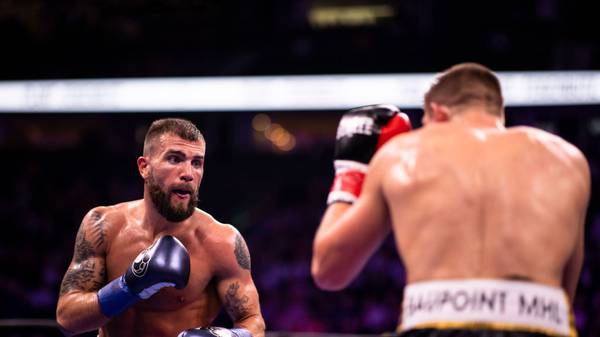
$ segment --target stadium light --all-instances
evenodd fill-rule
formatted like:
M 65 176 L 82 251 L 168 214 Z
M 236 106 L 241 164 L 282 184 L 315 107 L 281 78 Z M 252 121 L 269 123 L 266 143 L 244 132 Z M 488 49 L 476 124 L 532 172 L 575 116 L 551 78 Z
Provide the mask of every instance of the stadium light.
M 0 81 L 0 112 L 148 112 L 171 111 L 273 111 L 298 110 L 337 110 L 375 103 L 391 103 L 405 109 L 420 108 L 424 94 L 435 78 L 435 73 L 417 74 L 273 76 L 235 77 L 153 78 L 4 81 Z M 572 71 L 568 72 L 499 72 L 507 106 L 588 105 L 600 104 L 600 71 Z

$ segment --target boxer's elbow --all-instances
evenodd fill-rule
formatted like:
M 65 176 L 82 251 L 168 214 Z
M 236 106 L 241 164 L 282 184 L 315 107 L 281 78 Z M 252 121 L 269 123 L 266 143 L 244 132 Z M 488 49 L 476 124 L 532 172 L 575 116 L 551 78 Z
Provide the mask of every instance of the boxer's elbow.
M 264 320 L 261 315 L 256 315 L 251 319 L 252 322 L 253 323 L 249 324 L 248 330 L 252 333 L 252 337 L 264 337 L 265 335 L 266 326 Z
M 322 254 L 314 253 L 311 265 L 311 274 L 315 283 L 320 289 L 330 291 L 336 291 L 344 289 L 350 282 L 350 279 L 344 275 L 342 268 L 337 268 L 322 257 Z
M 74 320 L 70 319 L 70 315 L 68 314 L 67 309 L 64 305 L 59 304 L 57 307 L 56 316 L 56 320 L 58 327 L 62 333 L 66 336 L 71 336 L 77 333 L 76 329 L 76 325 Z
M 313 280 L 318 287 L 323 290 L 330 291 L 338 291 L 344 289 L 348 285 L 349 281 L 342 278 L 340 275 L 333 272 L 328 272 L 313 266 L 311 271 Z
M 68 294 L 61 297 L 58 302 L 56 313 L 56 320 L 58 327 L 65 336 L 70 336 L 97 329 L 101 324 L 101 322 L 108 320 L 102 314 L 93 314 L 88 306 L 82 306 L 80 298 L 75 294 Z M 95 319 L 91 316 L 103 316 Z
M 84 321 L 74 318 L 67 314 L 64 314 L 60 309 L 57 310 L 56 321 L 59 329 L 63 334 L 65 336 L 72 336 L 76 335 L 96 329 L 98 327 L 90 326 Z

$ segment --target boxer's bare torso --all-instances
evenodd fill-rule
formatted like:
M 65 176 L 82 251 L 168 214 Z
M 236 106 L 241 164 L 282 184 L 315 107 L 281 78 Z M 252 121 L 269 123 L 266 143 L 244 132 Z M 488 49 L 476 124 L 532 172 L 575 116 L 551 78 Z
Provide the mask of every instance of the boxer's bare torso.
M 332 290 L 344 288 L 359 272 L 390 232 L 395 236 L 397 247 L 406 268 L 408 283 L 433 280 L 479 278 L 522 279 L 563 288 L 573 298 L 583 258 L 583 226 L 590 190 L 590 175 L 586 160 L 579 150 L 558 137 L 534 128 L 521 127 L 505 129 L 500 119 L 475 110 L 445 123 L 432 123 L 418 130 L 395 137 L 378 151 L 370 162 L 360 197 L 354 204 L 336 203 L 328 207 L 316 236 L 312 270 L 322 287 Z
M 336 155 L 342 153 L 345 157 L 335 157 L 336 176 L 328 198 L 329 204 L 315 236 L 311 272 L 318 286 L 326 290 L 342 290 L 358 275 L 369 259 L 391 232 L 406 271 L 406 279 L 399 330 L 408 335 L 461 334 L 464 329 L 466 335 L 507 335 L 512 331 L 575 336 L 576 331 L 569 317 L 570 306 L 566 298 L 573 302 L 583 260 L 584 222 L 590 195 L 590 174 L 587 160 L 577 148 L 558 137 L 538 129 L 526 127 L 504 128 L 504 100 L 499 79 L 488 67 L 475 63 L 462 63 L 450 67 L 436 78 L 424 96 L 423 128 L 408 133 L 381 117 L 390 111 L 378 105 L 359 108 L 358 113 L 352 109 L 341 118 L 336 139 Z M 497 296 L 501 304 L 497 305 L 486 301 Z M 390 133 L 398 135 L 384 143 Z
M 577 277 L 571 276 L 575 271 L 578 275 L 581 262 L 583 223 L 589 195 L 589 173 L 586 160 L 576 148 L 559 138 L 541 130 L 526 127 L 504 128 L 460 122 L 437 123 L 394 139 L 375 156 L 368 176 L 379 189 L 388 206 L 397 247 L 408 272 L 408 282 L 439 279 L 474 278 L 518 278 L 564 288 L 573 294 Z
M 196 208 L 198 191 L 203 176 L 206 145 L 203 136 L 193 123 L 180 119 L 165 118 L 153 122 L 145 137 L 143 155 L 137 158 L 138 170 L 144 181 L 144 199 L 109 206 L 94 208 L 85 216 L 78 232 L 72 261 L 63 279 L 57 309 L 57 324 L 68 335 L 99 329 L 102 337 L 136 336 L 173 337 L 185 330 L 208 326 L 223 306 L 241 334 L 263 337 L 265 326 L 260 310 L 258 294 L 250 273 L 250 257 L 247 246 L 238 231 L 231 226 L 218 223 L 208 214 Z M 164 242 L 166 234 L 178 239 L 175 248 L 157 258 L 149 260 L 147 264 L 168 264 L 162 274 L 155 269 L 128 281 L 128 268 L 140 253 L 158 241 Z M 177 254 L 176 250 L 182 251 L 178 259 L 169 260 L 168 254 Z M 187 256 L 190 260 L 189 276 L 187 269 Z
M 164 288 L 148 299 L 141 301 L 123 313 L 107 322 L 100 330 L 100 336 L 175 336 L 183 330 L 195 327 L 208 326 L 217 315 L 223 304 L 228 312 L 240 320 L 253 313 L 257 312 L 258 298 L 250 298 L 256 293 L 249 273 L 250 263 L 247 248 L 240 235 L 233 227 L 219 223 L 206 213 L 197 209 L 189 219 L 156 233 L 153 225 L 144 222 L 145 207 L 142 199 L 107 207 L 98 207 L 89 212 L 85 218 L 77 237 L 75 258 L 84 257 L 83 263 L 93 264 L 95 271 L 92 277 L 84 282 L 92 291 L 100 288 L 106 282 L 118 277 L 125 272 L 137 255 L 160 236 L 169 234 L 180 240 L 189 252 L 191 267 L 188 285 L 180 290 L 170 287 Z M 247 269 L 241 276 L 230 277 L 235 273 L 230 270 Z M 248 293 L 244 290 L 247 286 L 254 290 Z

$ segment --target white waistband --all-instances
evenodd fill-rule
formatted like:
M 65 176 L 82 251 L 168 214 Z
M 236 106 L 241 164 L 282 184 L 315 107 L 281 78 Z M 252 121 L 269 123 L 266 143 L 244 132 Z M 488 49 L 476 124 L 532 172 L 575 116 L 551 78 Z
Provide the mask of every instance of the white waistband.
M 565 293 L 562 289 L 530 282 L 506 280 L 468 279 L 464 280 L 449 280 L 412 283 L 405 287 L 402 308 L 402 331 L 418 328 L 454 328 L 485 327 L 497 329 L 533 331 L 558 336 L 576 336 L 569 304 Z

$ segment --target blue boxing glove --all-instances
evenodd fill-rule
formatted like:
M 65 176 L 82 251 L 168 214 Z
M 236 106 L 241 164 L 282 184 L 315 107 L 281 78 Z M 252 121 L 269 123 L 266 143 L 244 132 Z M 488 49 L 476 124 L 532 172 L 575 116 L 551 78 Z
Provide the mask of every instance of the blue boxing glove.
M 165 235 L 156 240 L 152 245 L 143 251 L 136 257 L 131 266 L 123 275 L 110 282 L 98 291 L 98 299 L 102 313 L 108 317 L 116 316 L 142 299 L 147 299 L 164 287 L 174 287 L 178 289 L 184 288 L 188 283 L 190 271 L 190 258 L 185 246 L 173 236 Z
M 208 327 L 204 328 L 199 328 L 189 329 L 184 331 L 180 333 L 177 337 L 252 337 L 251 333 L 248 330 L 241 328 L 228 329 L 220 327 Z

